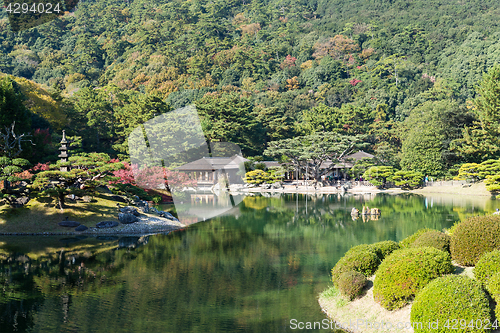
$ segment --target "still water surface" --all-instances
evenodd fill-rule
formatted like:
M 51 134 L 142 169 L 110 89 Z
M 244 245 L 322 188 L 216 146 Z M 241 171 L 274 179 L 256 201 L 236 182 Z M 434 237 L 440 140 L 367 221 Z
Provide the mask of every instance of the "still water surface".
M 273 197 L 248 197 L 227 215 L 193 225 L 185 230 L 142 238 L 114 239 L 43 237 L 0 237 L 0 332 L 292 332 L 289 320 L 320 321 L 325 318 L 317 302 L 317 295 L 331 284 L 329 280 L 330 269 L 351 246 L 385 240 L 400 240 L 421 228 L 428 227 L 440 230 L 467 216 L 493 212 L 500 204 L 486 197 L 419 196 L 415 195 L 339 196 L 335 195 L 309 196 L 298 194 Z M 360 209 L 364 205 L 381 208 L 382 216 L 377 220 L 352 220 L 350 214 L 352 206 Z

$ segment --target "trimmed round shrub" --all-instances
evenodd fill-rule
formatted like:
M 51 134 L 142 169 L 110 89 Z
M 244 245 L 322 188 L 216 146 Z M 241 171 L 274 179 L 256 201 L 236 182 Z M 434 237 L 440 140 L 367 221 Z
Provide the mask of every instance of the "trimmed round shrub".
M 395 251 L 386 258 L 380 265 L 376 273 L 373 292 L 375 300 L 388 310 L 394 310 L 402 307 L 412 300 L 416 294 L 432 280 L 442 275 L 451 273 L 455 270 L 452 265 L 450 255 L 443 251 L 430 247 L 423 247 L 421 248 L 408 248 Z
M 368 277 L 369 276 L 373 275 L 377 268 L 380 263 L 380 259 L 378 257 L 374 252 L 370 251 L 357 251 L 346 255 L 340 259 L 332 270 L 332 280 L 334 285 L 338 287 L 338 283 L 340 275 L 345 272 L 353 270 L 354 271 L 359 272 Z
M 474 269 L 474 274 L 475 278 L 479 281 L 485 286 L 487 285 L 490 277 L 496 273 L 500 272 L 500 251 L 495 250 L 490 252 L 486 253 L 480 257 Z
M 488 297 L 481 287 L 480 283 L 466 276 L 450 275 L 435 279 L 431 282 L 420 292 L 416 296 L 411 309 L 410 321 L 413 323 L 422 323 L 422 326 L 414 325 L 414 332 L 431 332 L 435 333 L 444 332 L 452 332 L 486 331 L 481 328 L 491 321 Z M 437 326 L 429 327 L 429 323 L 434 323 L 437 322 Z M 474 328 L 469 327 L 472 321 Z M 453 319 L 459 320 L 457 324 Z M 456 329 L 452 329 L 454 324 Z
M 498 303 L 495 306 L 494 312 L 495 314 L 495 318 L 497 318 L 497 321 L 499 317 L 500 319 L 500 306 L 499 304 L 500 302 L 496 302 Z
M 381 241 L 383 242 L 379 242 L 369 245 L 372 249 L 377 255 L 381 261 L 390 254 L 396 250 L 398 250 L 400 247 L 398 243 L 394 241 Z
M 450 250 L 453 259 L 461 265 L 468 266 L 474 266 L 482 255 L 495 249 L 500 248 L 500 216 L 491 216 L 472 217 L 458 224 L 455 228 L 451 237 Z
M 374 250 L 372 249 L 371 245 L 365 244 L 360 244 L 349 249 L 344 255 L 345 256 L 347 256 L 353 253 L 370 251 L 375 253 L 376 254 Z
M 367 283 L 366 277 L 361 273 L 354 271 L 348 271 L 341 274 L 338 281 L 338 287 L 342 295 L 350 300 L 354 299 L 362 293 L 363 289 Z
M 424 228 L 419 230 L 413 234 L 400 241 L 399 244 L 401 248 L 407 248 L 419 237 L 423 234 L 430 231 L 438 231 L 433 229 L 428 228 Z
M 451 237 L 440 231 L 431 230 L 422 234 L 417 238 L 415 240 L 409 247 L 427 247 L 425 246 L 433 247 L 446 252 L 450 253 L 450 249 L 449 251 Z
M 500 303 L 500 272 L 493 274 L 489 279 L 487 284 L 486 285 L 486 289 L 495 300 L 498 303 Z
M 359 252 L 364 252 L 369 251 L 374 252 L 378 256 L 381 261 L 388 255 L 394 251 L 400 248 L 398 243 L 393 241 L 384 241 L 371 244 L 363 244 L 355 246 L 348 250 L 345 255 L 348 255 L 352 253 Z

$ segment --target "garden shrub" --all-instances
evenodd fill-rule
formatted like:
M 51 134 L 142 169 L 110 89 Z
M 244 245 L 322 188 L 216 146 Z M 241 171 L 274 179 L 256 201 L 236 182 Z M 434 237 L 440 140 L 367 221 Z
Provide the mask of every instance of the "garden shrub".
M 267 172 L 260 169 L 257 169 L 246 173 L 245 176 L 244 180 L 246 183 L 255 184 L 260 185 L 258 184 L 267 183 L 273 183 L 277 180 L 272 177 L 271 178 L 271 174 Z
M 493 274 L 489 279 L 487 284 L 486 285 L 486 289 L 492 297 L 498 303 L 500 303 L 500 272 Z M 500 319 L 500 318 L 497 317 L 497 319 Z
M 419 248 L 409 248 L 397 250 L 388 256 L 380 265 L 376 273 L 373 292 L 375 301 L 379 302 L 383 307 L 389 310 L 397 309 L 402 307 L 412 300 L 419 291 L 432 280 L 442 275 L 451 273 L 455 270 L 452 265 L 450 255 L 446 252 L 437 249 L 432 247 L 423 247 Z
M 360 252 L 364 252 L 369 251 L 373 252 L 376 254 L 371 245 L 367 244 L 361 244 L 351 248 L 346 252 L 344 256 L 350 255 L 354 253 Z
M 380 263 L 380 259 L 378 257 L 374 252 L 370 251 L 355 251 L 347 254 L 339 260 L 332 270 L 332 280 L 334 285 L 338 287 L 338 283 L 340 275 L 345 272 L 353 270 L 361 273 L 367 277 L 373 275 L 377 268 Z
M 113 194 L 125 195 L 131 197 L 136 196 L 140 198 L 142 200 L 150 201 L 154 198 L 150 195 L 143 189 L 137 186 L 135 186 L 131 184 L 126 184 L 116 183 L 118 184 L 113 184 L 111 188 L 110 189 Z
M 402 240 L 399 244 L 401 248 L 407 248 L 419 237 L 423 234 L 430 231 L 437 231 L 437 230 L 426 228 L 418 230 L 418 231 Z
M 500 309 L 499 302 L 497 302 L 497 305 L 496 303 L 494 311 L 495 315 L 495 319 L 498 320 L 500 319 L 497 318 L 500 318 Z M 497 325 L 498 323 L 498 322 L 497 320 Z
M 451 237 L 442 232 L 438 231 L 431 230 L 420 235 L 409 247 L 423 247 L 430 246 L 449 253 L 451 251 L 449 250 Z
M 338 285 L 340 291 L 342 295 L 350 300 L 354 299 L 361 294 L 363 289 L 367 283 L 367 279 L 362 273 L 351 270 L 343 273 L 339 276 Z
M 395 185 L 404 189 L 412 189 L 417 188 L 421 186 L 424 178 L 423 174 L 417 171 L 406 171 L 402 170 L 394 173 L 391 180 L 393 181 Z
M 394 175 L 394 171 L 393 167 L 389 166 L 372 166 L 365 171 L 362 177 L 368 181 L 373 185 L 379 188 L 384 186 L 386 181 L 390 179 Z
M 450 244 L 450 250 L 452 257 L 458 264 L 468 266 L 474 266 L 482 255 L 495 249 L 500 248 L 500 216 L 489 215 L 491 216 L 486 216 L 472 217 L 460 223 L 454 228 Z
M 495 251 L 488 252 L 482 255 L 476 264 L 474 270 L 474 274 L 475 278 L 479 281 L 485 286 L 488 284 L 488 279 L 496 273 L 500 272 L 500 251 L 494 250 Z
M 396 250 L 398 250 L 400 247 L 398 243 L 394 241 L 381 241 L 383 242 L 378 242 L 370 245 L 371 249 L 375 252 L 381 261 L 390 254 Z
M 410 321 L 413 323 L 422 322 L 423 326 L 413 326 L 415 333 L 420 332 L 431 332 L 435 333 L 444 332 L 486 331 L 482 329 L 487 323 L 491 321 L 488 297 L 481 287 L 480 283 L 466 276 L 450 275 L 435 279 L 431 282 L 417 294 L 412 305 Z M 429 327 L 428 323 L 434 323 L 438 322 L 438 327 Z M 469 327 L 472 321 L 474 328 Z M 456 325 L 453 319 L 459 321 Z M 453 324 L 458 329 L 453 329 Z
M 353 247 L 347 251 L 345 255 L 348 255 L 357 252 L 362 252 L 369 251 L 373 252 L 378 256 L 381 261 L 388 255 L 399 248 L 399 243 L 392 241 L 384 241 L 371 244 L 363 244 Z

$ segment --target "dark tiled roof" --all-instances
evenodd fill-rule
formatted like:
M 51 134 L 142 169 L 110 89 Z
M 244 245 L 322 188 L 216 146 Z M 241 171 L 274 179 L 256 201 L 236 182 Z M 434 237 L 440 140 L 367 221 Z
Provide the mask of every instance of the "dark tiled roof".
M 358 152 L 348 155 L 343 160 L 347 162 L 342 162 L 335 164 L 333 168 L 336 169 L 348 168 L 352 168 L 355 162 L 364 158 L 374 158 L 374 155 L 367 153 L 363 151 L 358 151 Z M 326 160 L 321 164 L 320 168 L 323 169 L 331 167 L 332 163 L 332 161 L 330 160 Z
M 374 158 L 374 155 L 367 153 L 363 151 L 358 151 L 358 152 L 348 155 L 344 158 L 347 160 L 355 160 L 355 161 L 359 160 L 363 158 Z

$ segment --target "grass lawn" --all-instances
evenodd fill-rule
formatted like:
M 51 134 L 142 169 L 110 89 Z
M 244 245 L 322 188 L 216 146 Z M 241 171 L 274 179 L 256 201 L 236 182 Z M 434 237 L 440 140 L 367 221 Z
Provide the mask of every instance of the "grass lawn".
M 67 216 L 69 220 L 76 221 L 88 227 L 94 227 L 97 222 L 108 220 L 113 220 L 117 221 L 117 201 L 111 200 L 107 194 L 100 194 L 94 197 L 95 202 L 86 203 L 82 201 L 78 201 L 74 203 L 67 202 L 64 211 L 54 207 L 49 207 L 49 203 L 53 200 L 46 198 L 31 199 L 28 204 L 23 207 L 14 209 L 7 205 L 0 206 L 0 233 L 40 233 L 44 232 L 55 233 L 62 233 L 74 231 L 74 228 L 59 227 L 58 223 L 64 220 Z M 126 204 L 120 203 L 121 207 Z

